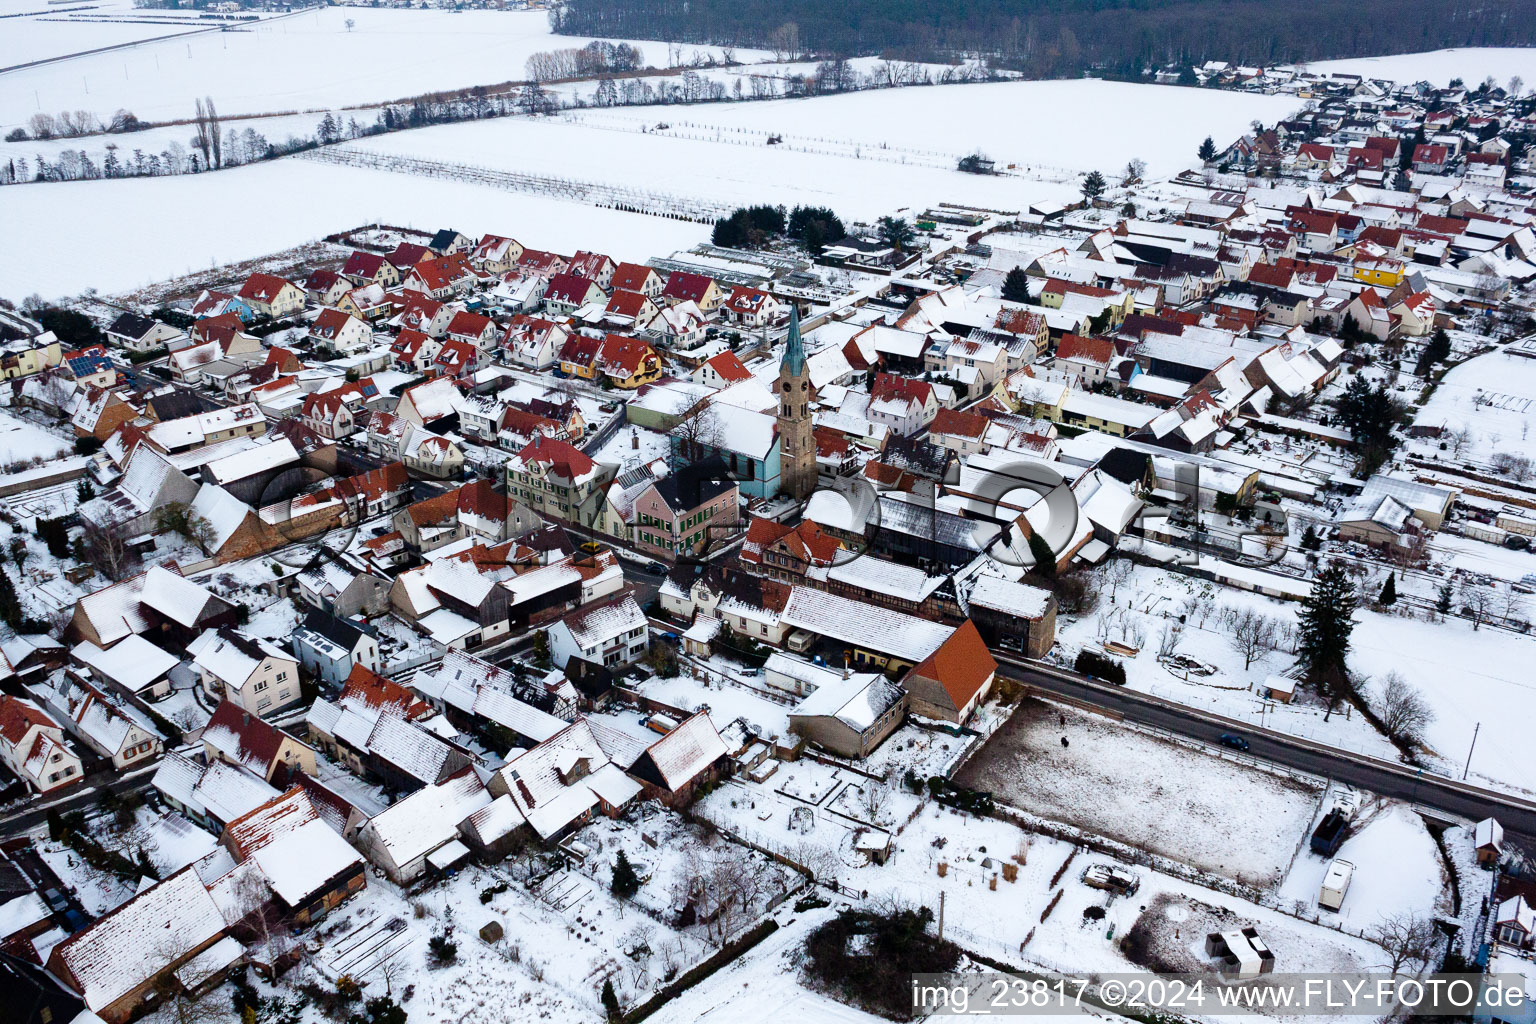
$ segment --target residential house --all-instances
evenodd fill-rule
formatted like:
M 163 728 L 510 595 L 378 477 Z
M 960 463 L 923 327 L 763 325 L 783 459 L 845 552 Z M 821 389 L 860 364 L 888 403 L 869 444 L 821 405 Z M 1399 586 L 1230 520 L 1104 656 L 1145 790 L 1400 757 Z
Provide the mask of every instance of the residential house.
M 238 295 L 256 315 L 269 317 L 273 319 L 283 319 L 304 309 L 306 298 L 304 290 L 290 281 L 275 275 L 257 272 L 249 276 L 241 287 Z
M 361 352 L 372 344 L 373 338 L 372 332 L 367 323 L 357 316 L 334 309 L 322 309 L 310 327 L 308 338 L 315 346 L 346 354 Z
M 82 762 L 66 743 L 61 725 L 33 701 L 0 692 L 0 760 L 12 774 L 39 793 L 48 793 L 83 780 Z
M 375 672 L 382 671 L 382 666 L 376 629 L 364 622 L 341 618 L 319 609 L 308 612 L 291 636 L 294 652 L 302 668 L 313 677 L 325 683 L 340 685 L 357 665 Z
M 620 263 L 616 267 L 607 287 L 611 287 L 617 293 L 623 291 L 639 293 L 654 301 L 662 296 L 665 285 L 663 278 L 652 268 L 641 264 L 627 263 Z
M 703 314 L 712 314 L 725 302 L 727 292 L 715 281 L 703 275 L 682 271 L 675 271 L 668 275 L 660 297 L 668 305 L 674 305 L 685 301 L 694 303 Z
M 133 353 L 145 353 L 166 347 L 174 340 L 185 337 L 184 332 L 177 328 L 137 313 L 126 312 L 119 315 L 105 331 L 108 342 Z
M 161 754 L 163 738 L 144 715 L 120 698 L 116 700 L 72 671 L 57 675 L 46 684 L 40 685 L 33 691 L 44 699 L 49 709 L 75 737 L 99 756 L 109 760 L 113 768 L 120 771 L 150 762 Z
M 186 647 L 201 687 L 211 699 L 227 699 L 258 716 L 275 713 L 299 701 L 301 697 L 297 660 L 266 641 L 248 636 L 230 627 L 208 630 Z
M 571 271 L 554 276 L 550 279 L 545 290 L 544 299 L 546 311 L 552 315 L 568 314 L 591 303 L 606 303 L 607 295 L 598 283 Z
M 366 886 L 365 861 L 317 811 L 303 786 L 295 785 L 282 794 L 226 824 L 219 842 L 239 864 L 254 863 L 270 891 L 276 896 L 281 917 L 298 928 L 316 922 Z
M 569 443 L 536 435 L 532 442 L 506 462 L 507 494 L 540 515 L 567 522 L 577 522 L 579 510 L 597 493 L 600 484 L 612 476 L 612 468 L 597 463 Z
M 608 666 L 631 664 L 645 655 L 649 648 L 649 635 L 646 617 L 632 596 L 625 594 L 615 599 L 580 609 L 565 616 L 548 628 L 549 646 L 553 663 L 562 669 L 572 657 Z

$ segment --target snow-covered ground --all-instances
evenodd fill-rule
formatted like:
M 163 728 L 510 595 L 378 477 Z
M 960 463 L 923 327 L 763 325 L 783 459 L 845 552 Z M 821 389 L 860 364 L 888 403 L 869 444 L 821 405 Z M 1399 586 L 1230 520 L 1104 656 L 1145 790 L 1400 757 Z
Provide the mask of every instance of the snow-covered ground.
M 1005 725 L 975 754 L 956 778 L 962 784 L 992 793 L 999 802 L 1186 863 L 1201 870 L 1264 888 L 1280 881 L 1319 802 L 1319 784 L 1269 773 L 1209 751 L 1156 737 L 1072 708 L 1026 699 Z
M 219 22 L 200 19 L 195 11 L 158 10 L 148 11 L 136 9 L 131 0 L 94 0 L 89 4 L 66 3 L 52 5 L 31 0 L 8 0 L 0 5 L 0 16 L 5 16 L 5 31 L 0 33 L 0 68 L 143 40 L 208 29 Z M 87 7 L 85 11 L 61 13 L 59 8 Z
M 237 30 L 168 40 L 11 73 L 0 97 L 0 128 L 22 124 L 35 111 L 90 110 L 104 116 L 123 106 L 145 121 L 192 117 L 195 99 L 210 95 L 222 115 L 268 113 L 330 108 L 401 99 L 434 91 L 523 80 L 527 57 L 536 52 L 585 45 L 589 38 L 552 35 L 545 11 L 458 11 L 327 7 Z M 647 64 L 666 67 L 669 55 L 666 43 L 637 41 Z M 685 60 L 697 52 L 718 54 L 718 48 L 688 46 L 682 51 Z M 754 51 L 738 51 L 738 60 L 755 61 L 764 56 Z M 25 45 L 6 47 L 27 53 Z
M 1519 357 L 1500 350 L 1478 356 L 1452 368 L 1414 419 L 1417 425 L 1443 427 L 1453 435 L 1464 428 L 1469 432 L 1459 453 L 1449 451 L 1439 457 L 1486 466 L 1495 452 L 1512 454 L 1536 460 L 1536 359 Z M 1420 442 L 1421 449 L 1430 443 Z
M 1397 55 L 1318 62 L 1306 65 L 1307 70 L 1319 74 L 1348 73 L 1409 83 L 1423 79 L 1436 86 L 1445 86 L 1454 78 L 1462 78 L 1468 87 L 1476 87 L 1490 74 L 1502 88 L 1511 76 L 1522 76 L 1528 89 L 1532 87 L 1536 69 L 1536 48 L 1486 48 L 1466 47 Z
M 86 248 L 6 246 L 0 253 L 0 289 L 15 301 L 35 291 L 49 297 L 76 294 L 89 286 L 110 293 L 289 248 L 365 223 L 380 222 L 432 231 L 450 225 L 476 236 L 488 232 L 511 235 L 530 247 L 569 251 L 584 248 L 605 252 L 616 259 L 642 261 L 656 254 L 694 245 L 708 237 L 708 226 L 461 184 L 289 159 L 196 176 L 91 181 L 0 188 L 0 220 L 18 238 L 93 237 L 99 242 Z M 261 207 L 260 216 L 235 216 L 254 201 Z
M 786 146 L 841 151 L 856 145 L 872 159 L 884 153 L 895 162 L 939 159 L 952 168 L 954 159 L 979 150 L 995 160 L 999 168 L 1086 171 L 1097 168 L 1110 178 L 1134 156 L 1146 160 L 1150 176 L 1164 176 L 1188 167 L 1205 135 L 1227 140 L 1247 131 L 1253 119 L 1271 122 L 1292 113 L 1300 104 L 1293 98 L 1210 90 L 1085 80 L 1056 80 L 890 89 L 820 97 L 810 101 L 790 100 L 696 106 L 685 109 L 623 108 L 582 114 L 590 123 L 671 124 L 673 134 L 718 135 L 724 145 L 780 133 Z M 1007 130 L 1007 126 L 1022 114 L 1029 130 Z

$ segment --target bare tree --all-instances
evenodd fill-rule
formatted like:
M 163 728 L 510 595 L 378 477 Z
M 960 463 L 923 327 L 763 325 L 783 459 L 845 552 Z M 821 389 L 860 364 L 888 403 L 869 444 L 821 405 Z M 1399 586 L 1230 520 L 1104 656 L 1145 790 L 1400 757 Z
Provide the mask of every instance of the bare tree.
M 104 526 L 84 520 L 82 538 L 87 562 L 113 582 L 122 580 L 137 563 L 137 558 L 129 547 L 120 524 L 111 524 Z
M 1177 624 L 1171 621 L 1165 621 L 1160 635 L 1157 656 L 1161 658 L 1166 658 L 1175 654 L 1182 639 L 1182 631 Z
M 1114 558 L 1105 565 L 1104 572 L 1104 581 L 1109 590 L 1110 604 L 1116 603 L 1116 598 L 1119 586 L 1128 583 L 1134 572 L 1134 567 L 1130 561 L 1124 558 Z
M 1233 648 L 1245 658 L 1245 671 L 1254 661 L 1263 657 L 1275 647 L 1276 623 L 1274 619 L 1249 609 L 1242 609 L 1231 614 L 1229 626 Z
M 154 961 L 163 965 L 153 976 L 152 988 L 159 1003 L 161 1018 L 173 1024 L 221 1024 L 229 1017 L 229 1005 L 226 1000 L 212 997 L 212 992 L 197 994 L 187 989 L 175 976 L 174 970 L 189 959 L 192 950 L 180 936 L 167 936 L 158 942 L 151 951 Z
M 1421 973 L 1432 968 L 1442 943 L 1440 933 L 1431 920 L 1406 912 L 1385 916 L 1372 930 L 1369 937 L 1384 949 L 1388 958 L 1387 965 L 1392 973 Z
M 353 31 L 356 24 L 355 19 L 351 18 L 347 18 L 344 22 L 344 26 L 349 33 Z
M 1145 161 L 1139 158 L 1132 158 L 1127 163 L 1122 172 L 1122 185 L 1128 186 L 1135 184 L 1141 180 L 1146 173 L 1147 165 Z
M 1502 609 L 1502 616 L 1509 622 L 1521 620 L 1526 612 L 1526 603 L 1522 595 L 1512 586 L 1508 586 L 1503 594 Z
M 1493 604 L 1493 592 L 1487 587 L 1478 586 L 1468 588 L 1464 596 L 1464 607 L 1471 613 L 1471 617 L 1475 631 L 1479 630 L 1481 623 L 1487 619 Z
M 670 433 L 675 440 L 678 453 L 683 460 L 690 462 L 698 461 L 712 452 L 720 442 L 722 427 L 719 414 L 714 405 L 701 402 L 684 417 Z
M 1474 432 L 1468 424 L 1463 423 L 1446 434 L 1451 453 L 1456 457 L 1460 457 L 1465 448 L 1471 443 L 1475 436 Z
M 865 780 L 861 788 L 860 808 L 866 814 L 866 819 L 872 823 L 878 823 L 881 815 L 887 804 L 889 794 L 887 788 L 873 780 Z
M 798 56 L 800 51 L 799 32 L 797 24 L 793 22 L 786 22 L 773 32 L 769 38 L 769 47 L 773 52 L 775 62 L 794 59 Z
M 1381 716 L 1383 727 L 1390 738 L 1406 742 L 1418 742 L 1427 726 L 1434 720 L 1434 712 L 1426 699 L 1403 678 L 1401 674 L 1393 669 L 1382 679 Z

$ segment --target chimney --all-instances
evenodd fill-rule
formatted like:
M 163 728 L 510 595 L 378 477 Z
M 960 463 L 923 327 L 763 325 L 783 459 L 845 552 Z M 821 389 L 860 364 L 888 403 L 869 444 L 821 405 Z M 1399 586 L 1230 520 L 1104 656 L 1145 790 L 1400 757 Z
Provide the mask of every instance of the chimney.
M 637 429 L 632 427 L 631 434 L 631 444 L 632 450 L 639 450 L 640 446 Z
M 248 726 L 250 721 L 250 715 L 248 711 L 244 711 L 242 714 L 242 725 Z

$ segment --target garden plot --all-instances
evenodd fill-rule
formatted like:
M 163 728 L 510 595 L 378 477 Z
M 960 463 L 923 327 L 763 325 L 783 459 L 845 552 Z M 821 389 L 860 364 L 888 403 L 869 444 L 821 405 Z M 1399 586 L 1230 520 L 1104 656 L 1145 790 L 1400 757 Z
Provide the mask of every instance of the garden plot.
M 1438 443 L 1418 442 L 1417 447 L 1427 456 L 1433 455 L 1486 466 L 1497 452 L 1536 461 L 1536 371 L 1536 359 L 1518 357 L 1499 350 L 1478 356 L 1451 368 L 1414 420 L 1416 425 L 1443 427 L 1453 436 L 1464 429 L 1467 435 L 1454 452 L 1437 453 Z
M 1151 948 L 1177 953 L 1187 943 L 1198 944 L 1205 936 L 1182 923 L 1201 907 L 1223 919 L 1255 924 L 1276 954 L 1279 970 L 1363 970 L 1381 963 L 1382 951 L 1367 940 L 1288 915 L 1271 894 L 1263 896 L 1263 904 L 1139 866 L 1119 865 L 1136 876 L 1140 886 L 1133 895 L 1115 896 L 1083 883 L 1085 868 L 1116 862 L 1065 841 L 1031 833 L 1002 820 L 975 817 L 928 802 L 900 835 L 888 864 L 840 870 L 837 878 L 845 890 L 868 892 L 868 905 L 887 906 L 893 901 L 936 908 L 941 891 L 945 898 L 945 934 L 964 949 L 1012 964 L 1071 973 L 1133 971 L 1139 967 L 1121 946 L 1122 937 L 1156 907 L 1173 907 L 1172 927 Z M 1404 869 L 1435 873 L 1435 863 L 1413 848 L 1405 852 Z M 1195 960 L 1191 970 L 1208 970 L 1210 962 Z M 1007 881 L 1005 867 L 1010 865 L 1015 881 Z
M 1440 864 L 1440 853 L 1421 818 L 1408 805 L 1371 798 L 1361 808 L 1350 826 L 1351 834 L 1334 856 L 1354 864 L 1354 875 L 1340 910 L 1320 910 L 1316 899 L 1332 858 L 1319 856 L 1304 847 L 1292 865 L 1277 895 L 1295 914 L 1312 919 L 1321 919 L 1356 932 L 1370 933 L 1387 914 L 1409 914 L 1420 917 L 1453 916 L 1450 877 Z
M 1027 698 L 1007 723 L 975 754 L 956 778 L 963 785 L 993 793 L 997 800 L 1045 819 L 1058 821 L 1203 870 L 1265 889 L 1281 880 L 1316 808 L 1321 785 L 1269 773 L 1210 753 L 1149 735 L 1077 710 Z

